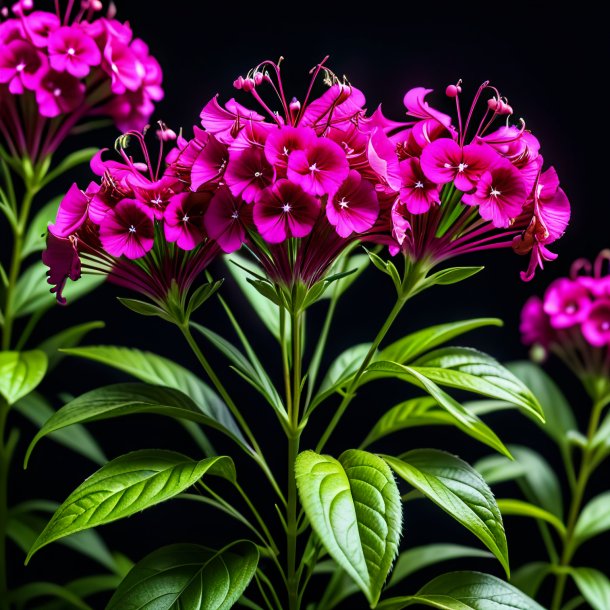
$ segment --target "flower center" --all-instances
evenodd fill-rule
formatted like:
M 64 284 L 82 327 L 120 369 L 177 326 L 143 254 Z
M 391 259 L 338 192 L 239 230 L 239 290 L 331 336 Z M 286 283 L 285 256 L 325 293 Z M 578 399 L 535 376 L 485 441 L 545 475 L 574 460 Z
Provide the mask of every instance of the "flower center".
M 286 213 L 290 213 L 292 208 L 291 204 L 289 203 L 285 203 L 282 207 L 283 212 Z
M 258 171 L 256 171 L 254 175 L 256 177 L 254 178 L 259 178 L 263 175 L 262 172 Z
M 343 209 L 347 208 L 349 205 L 349 201 L 346 201 L 344 197 L 339 202 L 339 206 Z
M 459 164 L 457 168 L 460 173 L 464 172 L 465 170 L 468 166 L 468 164 L 462 162 L 462 163 Z
M 317 167 L 316 163 L 313 163 L 313 164 L 309 166 L 309 171 L 314 172 L 320 171 L 319 170 Z
M 285 145 L 283 148 L 283 154 L 286 156 L 288 156 L 290 151 L 289 150 Z
M 235 220 L 239 218 L 239 213 L 236 211 L 235 211 L 231 214 L 231 218 Z
M 60 88 L 56 88 L 53 90 L 53 94 L 55 97 L 59 97 L 61 94 L 61 90 Z
M 115 63 L 111 63 L 111 69 L 113 73 L 118 74 L 119 72 L 119 70 L 116 64 Z
M 76 52 L 74 48 L 72 47 L 70 47 L 69 49 L 68 47 L 67 54 L 70 56 L 74 56 Z
M 189 216 L 186 214 L 185 214 L 182 219 L 183 222 L 186 223 L 189 221 Z
M 20 62 L 15 68 L 18 73 L 20 73 L 25 69 L 26 65 L 24 62 Z
M 130 233 L 136 233 L 136 229 L 134 225 L 132 225 L 134 224 L 130 225 L 128 230 L 129 230 Z
M 610 321 L 605 320 L 600 323 L 600 328 L 602 331 L 606 331 L 610 330 Z
M 566 313 L 568 314 L 572 314 L 576 313 L 577 309 L 577 308 L 576 304 L 572 303 L 568 303 L 565 308 Z
M 414 185 L 414 188 L 420 188 L 418 189 L 424 188 L 424 184 L 420 181 L 416 181 Z
M 501 194 L 501 192 L 493 187 L 492 186 L 490 193 L 491 196 L 496 197 L 500 196 Z
M 160 196 L 158 196 L 155 198 L 150 200 L 151 204 L 159 206 L 162 202 L 162 200 Z

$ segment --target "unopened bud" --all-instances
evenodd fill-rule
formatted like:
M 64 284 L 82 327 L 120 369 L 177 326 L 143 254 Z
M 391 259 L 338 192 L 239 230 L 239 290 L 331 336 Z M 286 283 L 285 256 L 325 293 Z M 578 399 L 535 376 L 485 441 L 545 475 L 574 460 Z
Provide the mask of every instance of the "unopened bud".
M 255 86 L 255 82 L 252 78 L 248 77 L 249 78 L 244 79 L 242 85 L 242 90 L 246 92 L 250 92 L 254 90 Z
M 233 84 L 234 88 L 240 90 L 243 88 L 244 82 L 244 78 L 241 76 L 238 77 L 238 78 L 234 80 Z
M 448 97 L 453 98 L 457 97 L 460 92 L 461 94 L 461 87 L 456 85 L 450 85 L 446 88 L 445 92 Z
M 299 100 L 297 98 L 293 97 L 289 105 L 289 107 L 290 115 L 293 121 L 295 120 L 299 113 L 301 108 L 301 104 Z
M 264 76 L 262 72 L 258 72 L 257 70 L 254 75 L 254 82 L 256 86 L 259 86 L 263 81 Z

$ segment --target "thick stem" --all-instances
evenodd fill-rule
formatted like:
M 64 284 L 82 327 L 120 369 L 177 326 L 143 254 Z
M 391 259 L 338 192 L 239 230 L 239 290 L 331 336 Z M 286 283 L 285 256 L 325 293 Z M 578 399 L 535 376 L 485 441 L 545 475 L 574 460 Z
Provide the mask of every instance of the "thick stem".
M 574 535 L 588 483 L 594 469 L 592 462 L 593 454 L 591 447 L 591 442 L 597 431 L 602 411 L 605 405 L 604 401 L 597 401 L 593 407 L 587 431 L 587 444 L 584 449 L 580 467 L 573 493 L 568 516 L 564 546 L 558 568 L 568 568 L 576 550 Z M 567 570 L 560 570 L 556 582 L 551 605 L 551 610 L 560 610 L 562 606 L 565 588 L 568 575 Z

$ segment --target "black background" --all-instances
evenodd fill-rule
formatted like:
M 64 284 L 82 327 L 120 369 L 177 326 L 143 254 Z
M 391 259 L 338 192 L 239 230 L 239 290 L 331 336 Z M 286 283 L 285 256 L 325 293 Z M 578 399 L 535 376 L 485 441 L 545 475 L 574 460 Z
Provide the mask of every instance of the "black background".
M 367 3 L 362 9 L 350 4 L 287 2 L 281 5 L 255 2 L 245 6 L 225 1 L 198 3 L 176 0 L 172 2 L 118 2 L 118 18 L 130 21 L 137 36 L 147 41 L 164 69 L 165 98 L 155 114 L 176 130 L 197 124 L 200 109 L 216 92 L 225 101 L 234 95 L 232 80 L 263 59 L 285 58 L 283 69 L 289 95 L 303 96 L 310 68 L 326 54 L 332 56 L 329 65 L 366 93 L 369 110 L 382 102 L 386 116 L 401 120 L 403 92 L 417 85 L 436 89 L 435 106 L 445 105 L 444 86 L 464 78 L 464 100 L 486 78 L 496 85 L 540 141 L 547 166 L 553 164 L 572 203 L 573 218 L 565 237 L 554 246 L 561 256 L 527 285 L 518 278 L 528 261 L 507 250 L 463 257 L 462 264 L 486 264 L 484 272 L 458 286 L 434 289 L 410 302 L 390 335 L 395 338 L 426 325 L 480 316 L 496 316 L 505 320 L 505 328 L 476 331 L 460 342 L 479 348 L 504 361 L 528 357 L 518 334 L 519 311 L 527 296 L 541 293 L 553 278 L 566 274 L 574 257 L 592 257 L 609 244 L 610 205 L 607 196 L 608 41 L 601 16 L 585 2 L 564 11 L 556 3 L 456 2 Z M 42 336 L 82 320 L 103 319 L 108 324 L 87 343 L 107 343 L 150 349 L 196 369 L 196 363 L 176 330 L 161 321 L 142 318 L 124 309 L 114 298 L 127 292 L 112 286 L 107 286 L 71 307 L 53 310 L 38 333 Z M 175 501 L 100 530 L 110 546 L 137 560 L 162 544 L 189 540 L 216 547 L 247 533 L 214 513 Z M 389 278 L 369 269 L 342 302 L 331 337 L 327 362 L 349 345 L 371 340 L 393 303 Z M 39 496 L 61 500 L 96 467 L 46 439 L 38 446 L 27 473 L 15 469 L 11 486 L 14 500 Z M 172 448 L 196 457 L 196 448 L 176 424 L 152 417 L 98 423 L 90 426 L 111 458 L 138 447 Z M 333 455 L 358 444 L 382 411 L 410 395 L 403 386 L 390 383 L 364 389 L 326 450 Z M 284 463 L 284 438 L 269 408 L 226 368 L 226 362 L 207 348 L 210 355 L 277 465 Z M 429 502 L 420 501 L 406 505 L 403 548 L 440 540 L 479 545 Z M 55 544 L 40 551 L 24 572 L 17 552 L 11 566 L 14 583 L 36 578 L 64 581 L 96 570 L 95 566 Z M 454 430 L 419 430 L 401 435 L 379 450 L 398 452 L 425 446 L 447 449 L 472 462 L 489 451 Z M 67 359 L 47 383 L 48 395 L 80 392 L 125 378 L 100 366 Z M 504 440 L 536 447 L 559 467 L 557 456 L 545 436 L 517 412 L 491 416 L 488 421 Z M 228 280 L 223 288 L 260 355 L 276 374 L 279 364 L 278 347 L 241 300 L 238 291 Z M 545 555 L 534 526 L 512 517 L 506 520 L 513 568 Z M 269 520 L 277 525 L 269 489 L 248 462 L 238 458 L 238 477 L 253 493 Z M 547 366 L 570 398 L 580 421 L 585 422 L 589 406 L 586 396 L 563 366 L 551 360 Z M 209 303 L 198 315 L 198 320 L 220 332 L 231 333 L 218 305 Z M 315 416 L 301 448 L 314 447 L 317 433 L 329 419 L 336 400 Z M 447 564 L 447 569 L 481 569 L 501 576 L 497 561 L 463 561 Z M 409 593 L 443 568 L 439 567 L 408 580 L 401 589 Z M 111 147 L 116 134 L 111 129 L 81 142 Z M 591 544 L 575 559 L 583 565 L 594 565 L 596 551 L 606 546 Z M 312 309 L 311 333 L 322 320 L 322 307 Z M 594 481 L 594 488 L 608 487 L 608 468 Z M 219 449 L 235 453 L 230 445 L 211 433 Z M 344 608 L 366 608 L 364 600 L 353 598 Z M 212 267 L 217 278 L 226 275 L 221 262 Z M 24 440 L 34 432 L 24 425 Z M 499 495 L 515 495 L 510 486 Z M 82 185 L 90 178 L 82 171 Z

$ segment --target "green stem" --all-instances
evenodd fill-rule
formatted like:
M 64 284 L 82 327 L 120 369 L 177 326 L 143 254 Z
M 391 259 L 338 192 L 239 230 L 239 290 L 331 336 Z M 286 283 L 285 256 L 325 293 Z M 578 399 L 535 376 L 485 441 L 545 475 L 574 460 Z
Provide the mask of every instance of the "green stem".
M 583 451 L 583 456 L 573 492 L 567 523 L 565 540 L 559 568 L 568 568 L 576 550 L 576 542 L 574 537 L 576 525 L 580 514 L 588 482 L 594 470 L 593 459 L 594 453 L 591 449 L 591 442 L 597 431 L 602 411 L 605 405 L 605 401 L 596 401 L 593 407 L 587 431 L 587 444 Z M 563 602 L 564 593 L 569 571 L 565 570 L 558 574 L 552 599 L 551 610 L 560 610 Z
M 253 504 L 248 496 L 240 485 L 236 481 L 234 485 L 246 503 L 251 512 L 260 526 L 266 537 L 268 543 L 273 552 L 277 554 L 279 553 L 276 543 L 266 524 Z
M 280 499 L 285 502 L 284 497 L 265 459 L 261 449 L 254 435 L 237 407 L 213 369 L 203 354 L 193 336 L 187 323 L 179 326 L 187 342 L 204 370 L 223 399 L 233 415 L 243 430 L 251 444 L 255 454 L 252 456 L 262 469 L 270 483 Z
M 301 394 L 302 356 L 301 349 L 302 315 L 299 311 L 291 315 L 292 349 L 292 383 L 291 400 L 287 400 L 289 420 L 288 441 L 288 486 L 286 523 L 287 527 L 287 572 L 288 610 L 299 610 L 300 606 L 299 589 L 299 576 L 297 571 L 298 509 L 298 499 L 295 472 L 295 464 L 299 449 L 301 431 L 299 425 L 300 398 Z M 282 342 L 282 351 L 286 352 L 285 342 Z M 290 389 L 290 382 L 287 387 Z

